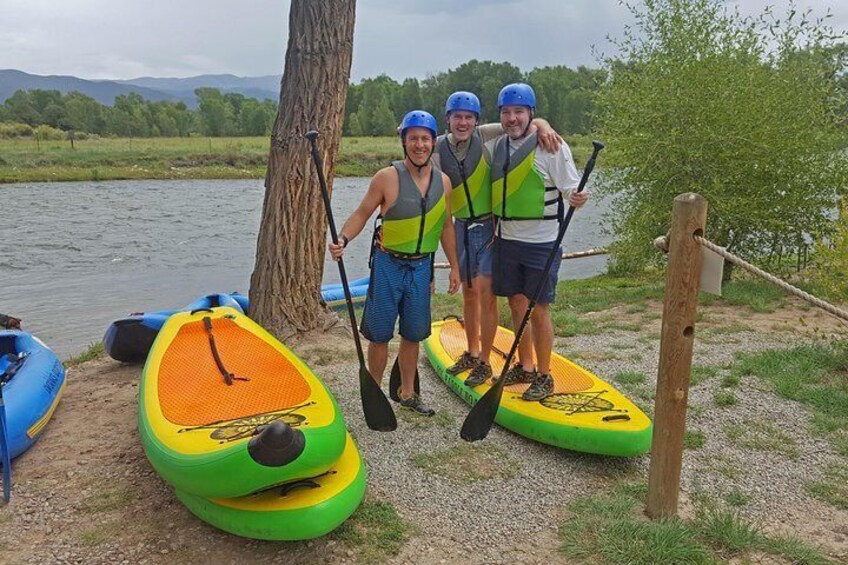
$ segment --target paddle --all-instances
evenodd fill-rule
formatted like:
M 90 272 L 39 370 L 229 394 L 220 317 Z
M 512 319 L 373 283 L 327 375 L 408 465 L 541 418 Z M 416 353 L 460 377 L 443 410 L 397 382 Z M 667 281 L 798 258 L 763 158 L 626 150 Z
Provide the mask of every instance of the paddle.
M 4 502 L 8 503 L 10 501 L 11 489 L 11 460 L 8 442 L 8 432 L 5 406 L 2 393 L 3 387 L 0 383 L 0 449 L 2 453 L 3 479 L 3 494 Z
M 575 209 L 571 205 L 559 229 L 558 234 L 547 260 L 544 269 L 516 334 L 497 383 L 486 392 L 471 409 L 462 426 L 460 436 L 467 441 L 477 441 L 486 437 L 495 419 L 503 392 L 505 377 L 527 324 L 549 273 Z M 582 191 L 594 167 L 597 155 L 604 148 L 604 144 L 598 141 L 593 141 L 593 152 L 584 169 L 577 191 Z
M 398 359 L 396 358 L 390 374 L 389 390 L 390 398 L 398 403 L 401 400 L 398 392 L 401 386 L 401 376 Z M 416 394 L 420 394 L 420 382 L 418 370 L 416 369 L 414 380 L 414 390 Z
M 366 367 L 349 286 L 343 261 L 341 258 L 337 261 L 359 361 L 360 396 L 367 425 L 370 429 L 378 431 L 393 431 L 398 427 L 395 415 L 387 398 Z M 312 159 L 316 168 L 329 225 L 332 241 L 338 243 L 338 237 L 333 216 L 327 187 L 323 172 L 322 161 L 317 149 L 316 139 L 320 133 L 314 130 L 306 133 L 305 137 L 310 141 Z

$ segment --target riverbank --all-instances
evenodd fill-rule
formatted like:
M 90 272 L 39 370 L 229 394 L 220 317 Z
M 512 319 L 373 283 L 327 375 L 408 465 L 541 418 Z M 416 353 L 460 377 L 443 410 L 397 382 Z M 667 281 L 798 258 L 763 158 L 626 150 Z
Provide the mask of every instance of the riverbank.
M 93 138 L 75 141 L 73 149 L 68 141 L 40 141 L 28 138 L 16 139 L 0 139 L 0 183 L 143 179 L 230 179 L 265 178 L 270 139 L 265 137 L 231 138 L 195 138 Z M 343 137 L 335 171 L 336 176 L 369 177 L 395 159 L 402 158 L 402 151 L 397 138 Z M 569 138 L 578 166 L 582 166 L 591 151 L 591 144 L 582 138 Z
M 682 474 L 681 521 L 650 523 L 640 513 L 650 458 L 612 459 L 559 450 L 529 441 L 495 426 L 485 442 L 465 444 L 457 432 L 469 408 L 443 385 L 423 357 L 419 363 L 423 395 L 439 409 L 435 418 L 422 419 L 399 412 L 399 430 L 388 435 L 366 429 L 359 404 L 356 354 L 346 329 L 341 325 L 324 334 L 304 336 L 291 347 L 320 374 L 336 396 L 367 463 L 369 474 L 366 502 L 347 524 L 327 537 L 308 542 L 278 543 L 246 540 L 220 532 L 192 516 L 148 465 L 137 432 L 137 384 L 141 369 L 102 358 L 69 361 L 67 393 L 38 445 L 14 462 L 15 483 L 11 505 L 0 508 L 0 562 L 19 563 L 407 563 L 620 563 L 626 560 L 636 563 L 844 563 L 848 555 L 848 421 L 843 413 L 848 358 L 824 355 L 830 347 L 845 343 L 848 329 L 842 322 L 766 286 L 742 281 L 731 285 L 723 299 L 704 297 L 699 310 Z M 557 327 L 556 350 L 610 381 L 651 414 L 657 371 L 662 290 L 660 282 L 599 278 L 561 283 L 555 316 Z M 457 312 L 458 298 L 438 295 L 433 316 Z M 783 381 L 783 370 L 796 366 L 803 378 L 789 386 Z M 786 396 L 812 387 L 819 393 L 796 399 Z

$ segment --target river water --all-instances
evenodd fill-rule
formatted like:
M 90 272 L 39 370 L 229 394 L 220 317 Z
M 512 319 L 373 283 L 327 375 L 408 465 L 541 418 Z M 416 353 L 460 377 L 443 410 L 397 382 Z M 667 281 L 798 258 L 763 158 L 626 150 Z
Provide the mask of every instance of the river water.
M 99 341 L 110 322 L 135 311 L 148 311 L 180 307 L 205 294 L 214 292 L 249 291 L 264 192 L 261 180 L 150 180 L 49 183 L 0 184 L 0 312 L 23 318 L 25 329 L 44 339 L 62 359 L 83 351 L 89 344 Z M 574 216 L 563 244 L 567 252 L 605 245 L 610 239 L 601 233 L 600 216 L 606 204 L 592 200 Z M 364 195 L 369 180 L 364 178 L 336 178 L 333 199 L 334 215 L 339 228 Z M 370 222 L 361 236 L 352 241 L 346 253 L 345 264 L 351 279 L 367 275 L 367 256 L 372 226 Z M 605 271 L 606 259 L 602 256 L 564 261 L 559 278 L 584 278 Z M 339 282 L 337 265 L 326 260 L 324 282 Z M 446 270 L 439 270 L 436 275 L 439 288 L 445 290 Z

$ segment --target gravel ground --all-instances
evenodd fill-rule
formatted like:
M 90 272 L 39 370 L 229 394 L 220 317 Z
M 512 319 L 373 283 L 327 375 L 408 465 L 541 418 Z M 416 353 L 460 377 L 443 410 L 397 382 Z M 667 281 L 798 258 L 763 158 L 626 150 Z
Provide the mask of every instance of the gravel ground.
M 617 481 L 646 482 L 649 458 L 614 459 L 570 452 L 538 444 L 495 426 L 485 441 L 468 446 L 457 433 L 468 409 L 438 378 L 421 354 L 422 395 L 440 411 L 435 418 L 426 419 L 401 413 L 397 433 L 371 432 L 363 423 L 358 393 L 358 367 L 352 345 L 338 329 L 293 346 L 334 391 L 368 466 L 368 500 L 390 502 L 412 527 L 410 539 L 391 563 L 568 563 L 557 551 L 556 527 L 568 516 L 567 504 L 579 496 L 598 494 Z M 331 537 L 307 543 L 276 543 L 245 540 L 218 531 L 191 516 L 146 462 L 137 434 L 137 384 L 140 368 L 100 359 L 69 370 L 67 393 L 40 443 L 14 463 L 15 483 L 11 505 L 0 509 L 0 563 L 207 563 L 282 562 L 317 563 L 365 562 L 357 549 Z M 791 534 L 821 547 L 830 557 L 848 562 L 848 513 L 810 498 L 802 485 L 821 476 L 826 464 L 846 461 L 834 453 L 826 441 L 809 435 L 809 414 L 796 403 L 781 400 L 762 383 L 748 378 L 734 391 L 740 403 L 721 409 L 712 398 L 736 353 L 795 345 L 811 337 L 787 332 L 788 322 L 804 315 L 809 326 L 845 334 L 846 328 L 834 320 L 794 306 L 773 315 L 752 315 L 712 306 L 698 328 L 718 327 L 742 320 L 751 330 L 696 340 L 694 365 L 726 368 L 690 389 L 688 428 L 706 434 L 706 444 L 683 455 L 681 514 L 691 510 L 690 499 L 701 494 L 717 500 L 736 490 L 750 497 L 741 512 L 773 533 Z M 619 386 L 631 398 L 638 399 L 656 386 L 659 319 L 643 317 L 639 332 L 620 331 L 557 340 L 557 349 L 607 380 L 623 370 L 645 373 L 645 384 Z M 797 444 L 797 457 L 740 447 L 727 437 L 726 427 L 764 421 Z M 466 454 L 464 465 L 427 467 L 421 460 L 450 448 Z M 597 313 L 624 319 L 625 311 Z M 466 480 L 467 472 L 475 472 L 481 480 Z

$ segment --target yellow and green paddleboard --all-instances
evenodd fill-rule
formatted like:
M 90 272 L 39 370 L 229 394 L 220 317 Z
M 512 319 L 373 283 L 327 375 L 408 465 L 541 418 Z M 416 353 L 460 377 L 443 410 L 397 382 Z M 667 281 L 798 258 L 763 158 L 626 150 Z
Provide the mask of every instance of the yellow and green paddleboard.
M 139 429 L 146 455 L 159 474 L 179 491 L 196 496 L 230 498 L 249 494 L 282 482 L 317 476 L 329 470 L 341 456 L 346 440 L 345 422 L 335 400 L 325 386 L 297 356 L 247 316 L 231 308 L 219 307 L 173 314 L 161 329 L 148 356 L 142 375 L 139 393 Z
M 618 456 L 637 456 L 650 450 L 652 435 L 652 423 L 642 410 L 613 387 L 592 373 L 554 352 L 551 359 L 551 370 L 555 384 L 553 394 L 539 402 L 527 402 L 520 397 L 529 384 L 518 384 L 505 387 L 495 421 L 509 430 L 539 442 L 571 450 L 596 454 Z M 446 371 L 468 347 L 463 325 L 457 320 L 451 319 L 432 324 L 432 335 L 423 342 L 428 358 L 439 375 L 459 396 L 472 405 L 491 388 L 491 381 L 472 389 L 464 384 L 468 371 L 453 376 Z M 501 353 L 493 349 L 490 358 L 494 375 L 500 375 L 514 338 L 513 332 L 499 326 L 494 345 Z
M 315 538 L 326 534 L 338 527 L 355 511 L 363 499 L 366 486 L 366 472 L 364 463 L 352 438 L 348 435 L 345 449 L 340 459 L 326 472 L 318 476 L 285 483 L 254 494 L 236 498 L 222 499 L 209 499 L 177 491 L 177 496 L 196 516 L 220 529 L 243 537 L 271 540 L 299 540 Z

